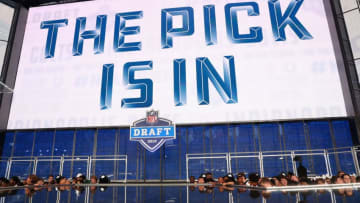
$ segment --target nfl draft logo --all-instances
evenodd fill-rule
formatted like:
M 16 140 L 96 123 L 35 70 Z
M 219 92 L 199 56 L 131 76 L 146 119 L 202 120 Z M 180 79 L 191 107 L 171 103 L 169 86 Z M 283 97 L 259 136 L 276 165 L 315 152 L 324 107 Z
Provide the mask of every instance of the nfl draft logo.
M 158 117 L 158 111 L 150 111 L 146 112 L 146 118 L 141 119 L 134 122 L 130 129 L 130 141 L 138 141 L 145 148 L 152 153 L 158 149 L 168 140 L 176 139 L 175 126 L 172 121 L 167 119 Z

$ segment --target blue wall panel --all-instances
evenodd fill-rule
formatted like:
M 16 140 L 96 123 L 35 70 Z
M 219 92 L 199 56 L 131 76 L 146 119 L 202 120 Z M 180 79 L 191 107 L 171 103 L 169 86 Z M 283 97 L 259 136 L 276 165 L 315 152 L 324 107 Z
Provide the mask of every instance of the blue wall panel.
M 73 145 L 74 131 L 70 130 L 65 130 L 61 131 L 56 131 L 55 137 L 54 156 L 60 156 L 64 155 L 66 156 L 70 156 L 72 155 Z
M 34 155 L 35 156 L 51 156 L 52 154 L 54 135 L 54 131 L 37 131 L 35 136 Z

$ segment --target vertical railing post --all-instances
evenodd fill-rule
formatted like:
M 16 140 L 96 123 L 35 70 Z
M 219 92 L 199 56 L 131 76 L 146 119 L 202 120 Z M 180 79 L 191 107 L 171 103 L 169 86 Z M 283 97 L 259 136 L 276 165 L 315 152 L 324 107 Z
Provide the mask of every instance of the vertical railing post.
M 9 179 L 8 176 L 8 175 L 10 168 L 9 169 L 10 165 L 10 158 L 6 161 L 7 163 L 7 164 L 4 176 L 5 178 Z
M 6 174 L 6 178 L 9 179 L 10 177 L 12 162 L 12 158 L 9 158 L 8 163 L 7 171 Z
M 60 168 L 59 173 L 62 177 L 63 174 L 63 170 L 64 160 L 64 155 L 62 155 L 60 161 Z
M 189 182 L 189 172 L 188 169 L 189 171 L 188 166 L 188 154 L 186 154 L 186 182 Z
M 92 160 L 91 156 L 88 156 L 87 163 L 87 172 L 86 176 L 89 180 L 90 178 L 91 172 L 91 168 Z
M 327 175 L 333 176 L 332 175 L 331 166 L 329 156 L 328 150 L 326 149 L 324 149 L 324 157 L 327 171 Z
M 127 180 L 127 173 L 128 175 L 127 168 L 127 155 L 125 155 L 125 181 L 124 181 L 126 184 Z
M 230 153 L 227 153 L 226 156 L 227 165 L 227 169 L 228 173 L 232 173 L 231 162 L 231 158 Z
M 262 152 L 259 152 L 259 157 L 258 155 L 260 166 L 260 173 L 261 177 L 264 177 L 264 172 L 263 161 L 263 157 Z
M 356 147 L 352 147 L 351 149 L 352 155 L 353 160 L 357 176 L 359 176 L 360 174 L 360 168 L 358 159 L 357 154 Z
M 36 156 L 34 159 L 33 173 L 34 174 L 36 175 L 37 171 L 38 158 Z
M 293 151 L 291 151 L 291 158 L 293 173 L 296 175 L 294 176 L 298 176 L 297 167 L 296 166 L 296 162 L 294 161 L 295 157 L 295 152 Z

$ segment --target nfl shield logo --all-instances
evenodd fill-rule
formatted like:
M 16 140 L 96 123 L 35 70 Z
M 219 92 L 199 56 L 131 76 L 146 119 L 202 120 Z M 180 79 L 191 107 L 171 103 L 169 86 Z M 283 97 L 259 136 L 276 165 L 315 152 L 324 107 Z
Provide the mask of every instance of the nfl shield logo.
M 147 114 L 146 116 L 147 120 L 146 118 L 147 123 L 155 123 L 158 119 L 158 112 L 156 111 L 150 110 L 152 111 L 149 111 L 145 114 Z
M 130 129 L 130 140 L 139 142 L 142 146 L 148 150 L 148 151 L 153 152 L 160 148 L 165 142 L 169 140 L 176 139 L 176 133 L 175 124 L 171 120 L 164 118 L 158 116 L 158 111 L 150 111 L 146 112 L 146 117 L 138 120 L 134 122 Z

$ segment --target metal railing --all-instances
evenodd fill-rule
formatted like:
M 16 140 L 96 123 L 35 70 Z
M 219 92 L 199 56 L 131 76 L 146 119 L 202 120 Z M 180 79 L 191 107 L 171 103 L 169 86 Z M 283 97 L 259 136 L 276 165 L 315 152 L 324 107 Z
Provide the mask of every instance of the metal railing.
M 33 174 L 38 175 L 38 165 L 43 162 L 52 164 L 50 165 L 55 165 L 56 171 L 59 171 L 53 175 L 64 175 L 64 165 L 69 163 L 73 167 L 74 162 L 83 162 L 86 166 L 86 170 L 84 170 L 88 179 L 92 174 L 94 164 L 105 161 L 112 162 L 125 162 L 122 164 L 123 168 L 120 175 L 124 175 L 122 179 L 116 179 L 115 176 L 113 181 L 127 182 L 127 165 L 128 167 L 127 159 L 127 155 L 100 155 L 102 156 L 96 155 L 98 156 L 49 156 L 27 157 L 1 157 L 0 162 L 6 162 L 6 167 L 4 176 L 8 179 L 14 175 L 18 176 L 18 174 L 13 174 L 12 171 L 14 170 L 13 165 L 20 163 L 27 163 L 28 169 L 29 174 Z M 73 171 L 73 168 L 69 167 L 70 171 Z
M 290 164 L 287 166 L 288 170 L 286 171 L 293 171 L 296 176 L 297 174 L 297 162 L 293 159 L 297 156 L 300 156 L 309 162 L 323 162 L 325 171 L 323 173 L 315 171 L 320 169 L 316 168 L 314 163 L 309 165 L 314 168 L 309 175 L 310 176 L 326 175 L 333 176 L 337 170 L 343 170 L 349 173 L 346 167 L 352 167 L 352 172 L 359 176 L 360 174 L 360 170 L 358 156 L 360 156 L 360 146 L 355 146 L 351 147 L 346 147 L 326 149 L 302 150 L 277 151 L 243 152 L 208 153 L 186 154 L 186 177 L 189 182 L 190 170 L 194 170 L 189 162 L 196 161 L 202 162 L 213 159 L 216 160 L 223 159 L 226 163 L 226 173 L 238 172 L 240 171 L 234 171 L 234 162 L 246 159 L 252 159 L 256 165 L 257 170 L 253 171 L 246 171 L 249 172 L 259 172 L 262 177 L 266 176 L 266 172 L 269 168 L 264 168 L 264 160 L 271 158 L 277 158 L 281 160 L 287 159 Z M 198 171 L 191 175 L 197 175 L 209 171 L 205 166 L 203 171 Z M 346 157 L 351 160 L 342 159 L 342 157 Z M 211 170 L 217 170 L 211 167 Z

